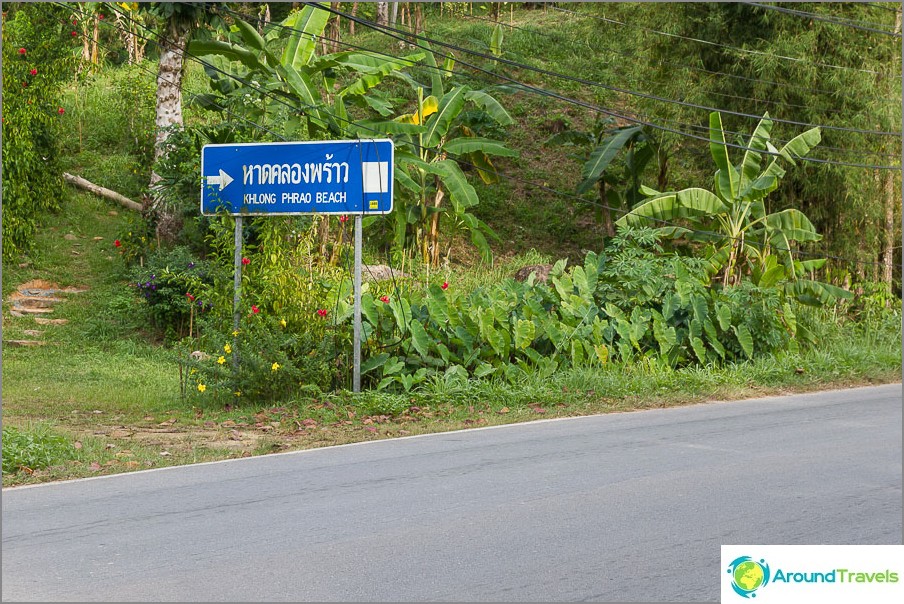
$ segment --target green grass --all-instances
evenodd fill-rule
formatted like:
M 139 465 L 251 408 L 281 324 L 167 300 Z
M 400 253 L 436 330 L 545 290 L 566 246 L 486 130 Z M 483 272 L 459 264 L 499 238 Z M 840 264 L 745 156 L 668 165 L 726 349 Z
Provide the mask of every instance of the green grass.
M 147 307 L 127 285 L 127 267 L 112 242 L 137 228 L 137 216 L 123 208 L 70 189 L 59 214 L 50 217 L 39 230 L 33 253 L 3 267 L 3 303 L 18 284 L 37 278 L 90 288 L 58 305 L 52 316 L 70 321 L 62 326 L 36 326 L 32 318 L 3 315 L 4 339 L 25 339 L 25 330 L 39 329 L 48 345 L 37 348 L 3 348 L 4 486 L 78 477 L 288 450 L 545 418 L 611 412 L 895 381 L 901 378 L 901 315 L 851 324 L 820 317 L 819 344 L 803 351 L 739 364 L 671 370 L 648 361 L 608 365 L 601 369 L 561 371 L 548 380 L 529 374 L 514 385 L 498 379 L 457 383 L 437 378 L 411 393 L 303 392 L 272 405 L 218 406 L 180 399 L 178 367 L 174 355 L 147 326 Z M 517 177 L 488 187 L 473 178 L 482 203 L 474 210 L 503 240 L 492 245 L 497 255 L 491 264 L 482 264 L 469 244 L 455 245 L 450 263 L 435 269 L 406 265 L 403 288 L 447 281 L 458 291 L 467 291 L 511 277 L 520 266 L 582 257 L 582 250 L 601 249 L 601 229 L 590 210 L 579 202 L 547 193 L 523 180 L 571 193 L 580 179 L 580 165 L 567 148 L 545 148 L 542 143 L 561 126 L 587 130 L 595 117 L 581 109 L 520 92 L 500 97 L 518 123 L 505 132 L 510 147 L 522 150 L 522 157 L 498 161 L 499 170 Z M 148 180 L 147 141 L 140 138 L 153 105 L 152 76 L 135 71 L 103 70 L 94 80 L 67 91 L 65 168 L 134 198 L 140 196 Z M 600 24 L 553 11 L 535 10 L 514 13 L 515 24 L 543 31 L 567 24 L 569 44 L 529 32 L 506 29 L 504 49 L 508 58 L 557 71 L 566 70 L 597 81 L 612 82 L 614 54 L 594 55 L 590 48 L 600 45 Z M 491 25 L 462 18 L 431 18 L 426 25 L 434 34 L 469 46 L 489 40 Z M 617 106 L 625 100 L 571 83 L 557 82 L 553 87 L 575 98 Z M 365 32 L 348 41 L 397 54 L 398 46 L 376 33 Z M 188 91 L 201 92 L 206 84 L 199 66 L 188 64 Z M 523 71 L 517 78 L 544 87 L 541 76 Z M 685 153 L 675 155 L 672 169 L 684 174 Z M 210 117 L 188 109 L 187 121 L 197 123 Z M 476 87 L 487 85 L 461 68 L 460 72 Z M 385 262 L 375 250 L 367 250 L 370 261 Z M 44 461 L 15 464 L 30 454 Z M 616 5 L 605 11 L 630 11 L 631 7 Z M 606 38 L 605 45 L 618 48 L 618 40 Z

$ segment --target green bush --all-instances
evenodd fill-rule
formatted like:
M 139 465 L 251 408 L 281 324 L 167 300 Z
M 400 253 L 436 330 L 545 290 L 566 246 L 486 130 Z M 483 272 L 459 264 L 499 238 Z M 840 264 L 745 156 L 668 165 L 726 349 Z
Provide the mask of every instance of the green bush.
M 15 8 L 3 21 L 3 140 L 2 144 L 3 192 L 3 258 L 8 261 L 28 249 L 41 216 L 45 212 L 58 209 L 63 192 L 59 155 L 59 121 L 67 109 L 59 102 L 62 83 L 72 77 L 74 64 L 69 33 L 62 25 L 66 20 L 66 10 L 50 4 L 28 3 Z
M 515 383 L 529 374 L 549 377 L 560 368 L 600 367 L 615 359 L 628 363 L 645 360 L 673 367 L 749 359 L 788 347 L 797 328 L 789 303 L 783 300 L 780 290 L 758 288 L 748 283 L 724 289 L 710 288 L 703 263 L 697 259 L 662 255 L 652 230 L 626 230 L 613 240 L 610 256 L 589 253 L 582 264 L 565 271 L 565 261 L 559 261 L 550 273 L 549 284 L 509 280 L 465 294 L 456 293 L 454 284 L 433 285 L 425 292 L 405 298 L 362 296 L 367 348 L 362 371 L 378 389 L 401 386 L 406 391 L 438 377 L 445 381 L 497 375 Z M 391 343 L 399 332 L 403 336 L 394 348 Z
M 322 329 L 292 330 L 285 320 L 261 311 L 257 306 L 247 305 L 237 331 L 225 331 L 222 320 L 205 326 L 198 351 L 188 350 L 198 344 L 195 340 L 184 340 L 181 347 L 180 358 L 183 394 L 197 402 L 239 402 L 262 403 L 291 398 L 303 390 L 318 392 L 334 388 L 337 380 L 337 351 L 332 338 L 324 337 Z
M 164 332 L 168 340 L 177 340 L 189 334 L 193 319 L 213 309 L 214 305 L 210 292 L 213 281 L 212 268 L 208 262 L 197 258 L 185 247 L 179 246 L 169 250 L 152 252 L 143 266 L 134 267 L 131 276 L 131 283 L 148 304 L 150 317 L 154 327 Z
M 29 430 L 22 430 L 12 427 L 3 427 L 2 432 L 2 470 L 4 474 L 14 473 L 22 470 L 31 471 L 44 468 L 61 463 L 73 458 L 76 450 L 72 444 L 64 437 L 54 433 L 46 425 L 41 425 Z

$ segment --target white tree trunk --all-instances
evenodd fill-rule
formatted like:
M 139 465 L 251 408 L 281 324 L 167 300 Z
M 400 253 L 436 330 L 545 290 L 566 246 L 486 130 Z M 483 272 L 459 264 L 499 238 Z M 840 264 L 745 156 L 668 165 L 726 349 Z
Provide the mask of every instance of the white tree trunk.
M 191 31 L 191 22 L 174 20 L 166 27 L 166 35 L 160 39 L 161 49 L 157 82 L 155 123 L 156 129 L 154 162 L 168 153 L 166 142 L 170 129 L 174 126 L 182 127 L 183 123 L 181 100 L 181 89 L 184 54 Z M 152 207 L 156 222 L 156 234 L 159 241 L 173 241 L 181 229 L 181 221 L 172 208 L 169 208 L 157 191 L 157 185 L 162 178 L 152 170 L 150 182 L 153 200 Z
M 388 2 L 377 2 L 376 13 L 376 21 L 377 25 L 387 26 L 388 22 Z

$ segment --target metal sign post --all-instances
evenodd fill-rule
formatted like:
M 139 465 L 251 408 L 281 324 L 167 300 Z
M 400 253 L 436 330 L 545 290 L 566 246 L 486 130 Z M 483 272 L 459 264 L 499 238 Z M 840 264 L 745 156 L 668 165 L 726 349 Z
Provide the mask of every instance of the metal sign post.
M 234 325 L 233 331 L 237 334 L 240 322 L 240 295 L 242 272 L 242 255 L 243 237 L 242 233 L 243 227 L 243 220 L 241 215 L 235 217 L 234 250 Z M 234 371 L 238 371 L 238 335 L 234 335 L 233 350 L 233 354 L 232 358 Z
M 362 236 L 362 217 L 359 213 L 355 216 L 354 265 L 354 284 L 353 351 L 353 392 L 358 393 L 361 388 L 361 294 Z
M 391 213 L 393 206 L 393 183 L 394 145 L 391 139 L 230 144 L 204 145 L 201 157 L 202 183 L 201 212 L 205 215 L 212 215 L 225 209 L 228 214 L 235 216 L 234 329 L 238 331 L 242 264 L 242 216 L 323 214 L 355 216 L 353 391 L 360 392 L 361 338 L 361 237 L 363 215 L 381 215 Z M 238 368 L 237 349 L 233 357 L 234 367 Z

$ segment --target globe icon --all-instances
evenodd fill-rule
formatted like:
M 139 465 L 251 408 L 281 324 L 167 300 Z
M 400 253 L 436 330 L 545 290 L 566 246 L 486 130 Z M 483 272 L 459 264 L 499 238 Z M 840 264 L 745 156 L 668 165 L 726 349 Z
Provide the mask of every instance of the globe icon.
M 755 590 L 763 584 L 764 578 L 764 573 L 761 565 L 753 561 L 749 560 L 740 564 L 735 568 L 733 576 L 735 584 L 745 591 L 750 592 Z

